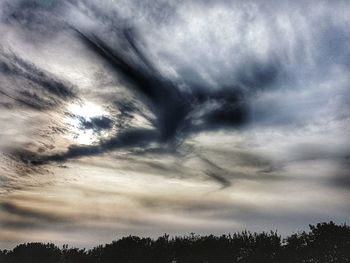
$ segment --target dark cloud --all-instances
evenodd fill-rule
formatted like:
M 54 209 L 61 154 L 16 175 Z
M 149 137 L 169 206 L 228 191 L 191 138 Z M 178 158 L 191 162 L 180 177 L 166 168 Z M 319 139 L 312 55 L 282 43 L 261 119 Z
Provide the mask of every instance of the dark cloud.
M 21 156 L 22 161 L 32 164 L 37 165 L 45 164 L 45 163 L 53 161 L 60 162 L 65 161 L 71 159 L 78 158 L 86 156 L 92 156 L 102 154 L 113 150 L 132 147 L 147 147 L 151 143 L 156 141 L 159 136 L 156 130 L 142 129 L 130 129 L 124 132 L 123 132 L 116 137 L 106 140 L 101 141 L 99 144 L 84 146 L 74 145 L 69 147 L 67 151 L 63 153 L 45 156 L 41 156 L 37 154 L 32 152 L 28 153 L 20 152 L 16 155 Z
M 35 211 L 34 209 L 30 209 L 23 207 L 17 206 L 16 204 L 9 202 L 2 202 L 0 205 L 1 210 L 14 216 L 19 216 L 24 217 L 29 219 L 33 219 L 44 222 L 58 222 L 63 220 L 58 217 L 51 214 L 40 211 Z
M 276 58 L 271 57 L 268 62 L 260 62 L 253 59 L 249 59 L 240 66 L 236 74 L 238 82 L 244 87 L 245 87 L 251 92 L 256 92 L 265 89 L 271 89 L 275 87 L 278 81 L 282 76 L 284 68 L 281 62 Z
M 238 67 L 233 65 L 230 57 L 222 63 L 228 65 L 230 72 L 224 66 L 217 64 L 217 71 L 209 70 L 204 74 L 198 70 L 205 67 L 211 68 L 204 59 L 189 64 L 182 64 L 175 60 L 174 68 L 179 76 L 175 79 L 163 73 L 153 54 L 153 46 L 145 40 L 144 30 L 138 23 L 133 23 L 117 9 L 109 10 L 105 8 L 109 4 L 97 5 L 92 1 L 67 1 L 87 20 L 82 22 L 70 23 L 70 32 L 82 43 L 89 52 L 97 56 L 97 62 L 108 66 L 108 71 L 113 73 L 121 85 L 126 87 L 134 97 L 134 101 L 126 100 L 106 94 L 112 101 L 118 113 L 110 117 L 104 116 L 87 119 L 78 115 L 80 129 L 98 132 L 118 127 L 118 132 L 89 146 L 70 145 L 66 152 L 45 155 L 41 152 L 22 153 L 20 159 L 26 163 L 39 164 L 55 161 L 65 161 L 70 159 L 102 154 L 116 149 L 133 148 L 135 154 L 141 150 L 151 153 L 155 149 L 173 147 L 175 153 L 177 147 L 189 137 L 202 132 L 236 129 L 240 129 L 251 123 L 253 114 L 255 123 L 261 123 L 266 118 L 270 125 L 276 122 L 295 123 L 300 117 L 295 115 L 295 109 L 281 111 L 281 105 L 286 103 L 279 98 L 255 103 L 254 98 L 261 93 L 268 94 L 278 89 L 281 84 L 286 85 L 290 79 L 291 62 L 286 60 L 286 55 L 279 49 L 265 52 L 267 56 L 264 60 L 248 49 L 243 52 L 245 60 L 239 60 Z M 1 60 L 0 69 L 5 76 L 14 76 L 24 81 L 24 86 L 37 86 L 41 88 L 21 90 L 11 93 L 6 90 L 1 90 L 2 94 L 32 108 L 46 109 L 77 96 L 75 91 L 70 84 L 58 79 L 51 74 L 16 56 L 5 54 Z M 31 22 L 29 17 L 35 14 L 50 12 L 57 7 L 53 4 L 47 5 L 39 1 L 19 2 L 11 8 L 11 17 L 21 24 L 35 30 L 34 24 L 40 24 L 40 20 Z M 206 160 L 207 165 L 212 168 L 205 173 L 224 187 L 230 186 L 231 182 L 229 173 L 217 165 Z M 335 31 L 329 29 L 337 26 L 325 27 L 321 36 L 329 42 L 327 46 L 336 44 L 338 39 L 345 39 L 343 28 Z M 147 3 L 141 8 L 137 2 L 137 10 L 141 9 L 148 14 L 162 10 L 168 11 L 172 4 L 158 4 L 153 10 Z M 135 116 L 142 116 L 150 123 L 150 128 L 132 127 L 131 122 Z M 272 174 L 281 168 L 274 164 L 259 165 L 261 174 Z M 161 18 L 153 20 L 165 24 L 175 22 Z M 84 25 L 91 19 L 95 20 L 92 27 Z M 345 44 L 338 44 L 342 50 L 346 50 Z M 213 52 L 219 52 L 214 45 L 209 47 L 214 48 Z M 298 41 L 296 46 L 302 49 L 302 45 Z M 152 117 L 145 113 L 145 109 L 150 112 Z M 147 22 L 152 21 L 152 17 L 147 17 Z M 213 85 L 208 79 L 214 79 Z M 205 3 L 198 3 L 201 8 Z M 176 11 L 171 17 L 176 18 Z M 142 104 L 144 108 L 138 106 Z
M 7 1 L 3 4 L 0 18 L 4 24 L 10 25 L 15 27 L 21 30 L 28 30 L 32 33 L 38 34 L 41 36 L 49 37 L 54 37 L 56 32 L 62 31 L 66 26 L 64 22 L 58 17 L 60 9 L 66 5 L 59 5 L 57 0 L 15 0 L 13 1 Z M 35 37 L 31 37 L 30 35 L 26 35 L 27 39 L 36 41 Z
M 226 188 L 230 186 L 231 186 L 232 183 L 230 179 L 229 178 L 230 175 L 228 171 L 221 167 L 217 164 L 205 157 L 201 156 L 199 158 L 207 165 L 209 169 L 205 171 L 205 174 L 218 183 L 223 187 L 221 188 Z
M 221 188 L 226 188 L 231 186 L 232 184 L 231 182 L 222 175 L 219 173 L 210 171 L 206 171 L 205 174 L 209 176 L 210 178 L 218 183 L 223 187 Z
M 348 191 L 350 188 L 350 172 L 349 174 L 350 166 L 350 154 L 348 154 L 338 159 L 339 164 L 340 168 L 335 174 L 336 175 L 332 176 L 328 182 L 334 186 L 342 189 L 346 191 Z
M 132 31 L 128 29 L 123 29 L 124 45 L 128 45 L 124 49 L 116 48 L 112 49 L 101 39 L 95 35 L 90 36 L 79 32 L 81 38 L 89 47 L 93 51 L 98 54 L 113 67 L 118 75 L 124 77 L 141 96 L 145 97 L 147 105 L 149 103 L 153 112 L 157 117 L 156 126 L 160 131 L 162 140 L 167 140 L 172 138 L 190 110 L 190 104 L 184 93 L 183 95 L 173 83 L 159 75 L 152 65 L 145 57 L 139 49 L 136 44 L 135 36 L 131 33 Z M 130 50 L 137 61 L 134 61 L 124 50 Z
M 155 117 L 155 119 L 148 119 L 153 125 L 155 130 L 135 129 L 128 131 L 127 124 L 134 113 L 144 114 L 132 104 L 125 102 L 116 102 L 120 115 L 116 121 L 124 127 L 119 127 L 122 131 L 113 138 L 103 141 L 99 145 L 87 146 L 71 146 L 67 152 L 51 157 L 44 157 L 45 161 L 54 160 L 63 160 L 71 158 L 101 154 L 107 151 L 124 147 L 146 147 L 152 142 L 164 142 L 168 143 L 175 140 L 181 141 L 191 134 L 210 130 L 236 128 L 245 124 L 248 119 L 248 108 L 245 102 L 245 96 L 243 90 L 238 87 L 224 87 L 218 90 L 198 89 L 181 90 L 177 83 L 162 76 L 147 58 L 139 46 L 135 31 L 129 29 L 123 29 L 120 33 L 122 37 L 120 47 L 112 48 L 98 36 L 92 33 L 88 34 L 77 31 L 78 36 L 90 49 L 108 63 L 115 72 L 136 95 L 141 102 L 145 104 Z M 17 70 L 19 75 L 23 75 L 29 79 L 42 85 L 50 92 L 63 98 L 74 96 L 70 89 L 53 79 L 48 84 L 49 80 L 44 74 L 40 74 L 43 78 L 38 78 L 34 75 Z M 112 120 L 106 117 L 93 118 L 89 120 L 80 117 L 80 125 L 82 129 L 90 129 L 97 130 L 110 129 L 112 125 Z M 25 63 L 24 69 L 33 69 Z M 124 122 L 121 120 L 129 120 Z
M 80 124 L 80 128 L 85 129 L 91 129 L 95 131 L 95 132 L 99 132 L 99 131 L 108 129 L 112 128 L 112 120 L 105 116 L 100 116 L 102 117 L 96 117 L 88 119 L 82 118 L 84 117 L 79 117 Z
M 204 127 L 196 127 L 195 130 L 208 130 L 222 126 L 238 126 L 245 123 L 248 109 L 244 103 L 244 99 L 241 90 L 233 87 L 216 90 L 181 90 L 177 84 L 161 75 L 143 53 L 137 45 L 137 38 L 132 30 L 126 28 L 123 32 L 124 38 L 123 49 L 110 47 L 100 38 L 95 35 L 90 36 L 79 32 L 82 40 L 89 45 L 90 49 L 98 54 L 112 66 L 118 76 L 121 76 L 128 81 L 132 88 L 139 93 L 141 99 L 145 97 L 145 103 L 150 104 L 150 108 L 156 117 L 156 121 L 155 126 L 159 129 L 162 140 L 168 140 L 173 138 L 180 129 L 183 132 L 192 131 L 191 122 L 192 124 L 191 116 L 194 112 L 202 107 L 205 108 L 205 103 L 215 104 L 214 109 L 210 112 L 203 114 L 203 120 L 198 121 Z M 131 55 L 124 50 L 132 51 Z
M 156 118 L 148 119 L 158 135 L 153 141 L 164 142 L 168 143 L 175 140 L 183 141 L 190 135 L 205 131 L 239 128 L 250 122 L 251 113 L 250 108 L 250 97 L 261 90 L 275 89 L 281 79 L 286 78 L 286 70 L 278 54 L 272 55 L 266 60 L 257 59 L 250 53 L 237 69 L 232 69 L 231 76 L 224 72 L 221 79 L 215 77 L 216 81 L 215 87 L 211 87 L 201 74 L 193 67 L 186 67 L 178 68 L 179 79 L 174 79 L 162 74 L 157 62 L 151 59 L 152 47 L 146 45 L 141 30 L 127 19 L 116 8 L 113 18 L 109 12 L 102 7 L 98 7 L 92 2 L 69 1 L 76 9 L 88 19 L 94 18 L 98 21 L 105 21 L 106 28 L 99 30 L 95 27 L 87 27 L 78 23 L 71 25 L 76 37 L 83 43 L 90 52 L 98 56 L 116 76 L 120 82 L 134 92 L 136 97 Z M 128 133 L 129 124 L 134 114 L 143 114 L 133 105 L 116 99 L 116 106 L 120 112 L 115 121 L 106 117 L 88 120 L 81 117 L 80 124 L 82 129 L 90 129 L 97 131 L 111 128 L 114 122 L 122 132 L 114 138 L 110 138 L 108 143 L 104 141 L 100 144 L 89 147 L 72 145 L 67 152 L 60 155 L 74 158 L 86 155 L 100 154 L 112 149 L 131 146 L 136 147 L 145 146 L 144 139 L 136 140 L 131 144 L 121 142 L 126 139 L 118 137 Z M 2 64 L 3 72 L 19 76 L 32 83 L 42 86 L 50 95 L 64 99 L 74 97 L 74 92 L 69 86 L 17 57 L 12 56 L 12 64 Z M 45 100 L 44 95 L 31 91 L 21 91 L 21 95 L 25 98 L 30 98 L 30 103 L 23 99 L 6 94 L 35 107 L 39 105 L 49 107 L 55 100 Z M 31 1 L 27 3 L 18 2 L 24 8 L 14 8 L 14 10 L 20 9 L 18 19 L 39 10 L 46 12 L 55 5 L 48 7 L 39 1 Z M 167 10 L 171 4 L 164 6 L 160 4 L 158 8 Z M 164 23 L 170 23 L 165 19 L 159 19 Z M 148 4 L 143 7 L 148 11 Z M 141 145 L 136 145 L 139 140 Z
M 4 61 L 3 62 L 4 73 L 24 78 L 38 85 L 43 89 L 48 92 L 58 97 L 62 98 L 66 98 L 74 96 L 73 86 L 63 81 L 58 79 L 52 74 L 44 70 L 40 69 L 33 64 L 28 62 L 21 58 L 13 54 L 11 55 L 3 54 Z
M 28 62 L 14 54 L 1 53 L 0 56 L 0 72 L 2 75 L 0 82 L 2 85 L 0 92 L 5 96 L 23 105 L 39 110 L 48 109 L 76 98 L 76 96 L 73 85 L 63 80 L 61 80 L 52 74 L 44 70 L 37 67 L 33 64 Z

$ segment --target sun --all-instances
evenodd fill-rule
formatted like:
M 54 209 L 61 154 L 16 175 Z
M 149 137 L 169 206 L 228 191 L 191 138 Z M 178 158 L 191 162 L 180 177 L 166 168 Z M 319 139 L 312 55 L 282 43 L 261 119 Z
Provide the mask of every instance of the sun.
M 83 126 L 83 123 L 88 123 L 95 119 L 108 117 L 110 114 L 101 106 L 89 101 L 85 101 L 78 104 L 71 104 L 67 107 L 68 113 L 65 118 L 65 122 L 69 127 L 69 133 L 67 137 L 71 140 L 78 144 L 86 145 L 90 145 L 94 143 L 103 137 L 107 136 L 109 132 L 107 131 L 97 131 L 90 127 Z

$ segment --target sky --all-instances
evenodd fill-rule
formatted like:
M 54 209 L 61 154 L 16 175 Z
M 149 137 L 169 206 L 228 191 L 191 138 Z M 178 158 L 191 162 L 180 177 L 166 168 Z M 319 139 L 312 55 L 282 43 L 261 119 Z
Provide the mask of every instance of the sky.
M 221 234 L 244 230 L 259 231 L 276 230 L 284 236 L 307 228 L 309 224 L 332 220 L 338 223 L 349 223 L 350 204 L 350 1 L 309 1 L 141 0 L 0 0 L 0 248 L 11 248 L 19 243 L 36 241 L 90 247 L 127 235 L 147 236 L 197 234 Z

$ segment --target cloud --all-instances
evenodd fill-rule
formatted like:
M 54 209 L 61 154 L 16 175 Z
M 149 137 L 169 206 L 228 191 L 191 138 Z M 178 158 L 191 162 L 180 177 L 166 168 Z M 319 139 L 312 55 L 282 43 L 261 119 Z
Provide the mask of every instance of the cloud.
M 308 52 L 309 39 L 305 36 L 292 34 L 290 39 L 281 39 L 283 45 L 287 46 L 286 50 L 274 49 L 275 44 L 267 37 L 271 34 L 278 33 L 277 38 L 283 38 L 284 30 L 291 30 L 288 26 L 291 21 L 299 21 L 303 15 L 297 12 L 295 17 L 287 15 L 284 5 L 276 6 L 277 14 L 271 28 L 261 27 L 259 23 L 265 24 L 271 19 L 266 19 L 264 5 L 253 3 L 232 6 L 234 12 L 224 12 L 229 3 L 221 2 L 216 5 L 211 3 L 209 8 L 202 2 L 175 5 L 179 13 L 170 20 L 161 20 L 159 33 L 163 44 L 163 52 L 152 37 L 157 35 L 152 29 L 147 35 L 144 30 L 154 22 L 151 17 L 144 16 L 131 21 L 127 13 L 123 14 L 119 8 L 115 9 L 117 15 L 115 19 L 111 19 L 107 6 L 111 6 L 108 1 L 93 12 L 95 6 L 93 1 L 83 4 L 78 1 L 70 1 L 71 10 L 82 18 L 76 22 L 69 21 L 76 35 L 89 51 L 100 57 L 102 63 L 107 63 L 121 83 L 129 88 L 137 97 L 155 116 L 151 123 L 159 132 L 159 141 L 184 140 L 194 133 L 240 127 L 250 123 L 252 115 L 256 124 L 265 118 L 270 122 L 275 118 L 295 122 L 300 118 L 293 109 L 286 115 L 280 114 L 274 118 L 273 112 L 280 110 L 281 97 L 265 108 L 267 102 L 263 100 L 263 106 L 257 108 L 254 104 L 259 103 L 260 94 L 275 94 L 275 90 L 282 85 L 295 85 L 289 81 L 299 72 L 290 56 L 299 59 L 299 52 Z M 194 51 L 190 46 L 184 46 L 184 52 L 193 63 L 189 65 L 180 61 L 175 61 L 170 57 L 164 56 L 169 48 L 173 49 L 176 44 L 182 47 L 181 37 L 168 35 L 164 30 L 180 27 L 187 31 L 192 30 L 193 20 L 186 26 L 180 21 L 190 19 L 186 12 L 194 12 L 195 7 L 203 10 L 216 25 L 231 19 L 238 24 L 231 30 L 237 30 L 237 39 L 230 39 L 225 45 L 221 42 L 223 35 L 219 34 L 213 43 L 207 46 L 207 40 Z M 209 27 L 206 31 L 201 25 L 202 20 L 199 20 L 199 28 L 184 41 L 194 41 L 192 47 L 199 40 L 216 34 L 215 28 Z M 131 9 L 140 8 L 145 12 L 154 12 L 147 3 L 142 7 L 135 3 L 123 3 L 120 8 Z M 208 48 L 216 51 L 219 46 L 222 52 L 217 58 L 221 60 L 221 65 L 217 65 L 216 59 L 205 54 Z M 170 63 L 176 77 L 164 73 L 164 66 Z M 232 49 L 243 43 L 247 45 L 239 51 L 229 56 Z M 255 36 L 266 44 L 258 46 L 253 42 Z M 41 9 L 40 3 L 30 5 L 30 10 Z M 105 29 L 97 30 L 101 21 L 106 21 Z M 174 49 L 172 53 L 182 60 L 186 59 Z M 157 3 L 157 7 L 162 10 L 170 5 Z M 310 19 L 305 26 L 309 30 L 309 26 L 314 22 Z M 88 152 L 103 153 L 102 144 L 99 150 Z M 247 25 L 247 33 L 239 25 Z M 233 24 L 223 24 L 225 30 Z M 342 33 L 344 29 L 333 23 Z M 311 60 L 319 59 L 311 53 Z M 48 85 L 51 92 L 55 92 L 55 88 Z M 322 10 L 321 14 L 316 14 L 315 19 L 323 15 Z M 139 25 L 140 20 L 145 22 L 144 26 Z M 212 65 L 216 65 L 218 70 L 213 70 Z M 267 35 L 261 35 L 260 28 Z M 117 110 L 123 110 L 120 103 Z M 296 24 L 297 28 L 305 25 Z M 197 55 L 203 57 L 197 60 Z M 252 10 L 249 17 L 248 10 Z M 197 19 L 204 19 L 200 15 Z
M 167 11 L 169 7 L 177 10 L 166 19 L 149 15 L 154 11 L 149 4 L 123 3 L 116 8 L 108 1 L 97 7 L 94 2 L 69 1 L 58 10 L 54 5 L 46 7 L 35 1 L 19 11 L 15 6 L 12 12 L 19 12 L 23 18 L 13 18 L 19 22 L 32 12 L 59 13 L 61 29 L 69 32 L 71 38 L 82 45 L 90 53 L 96 56 L 94 62 L 106 66 L 99 68 L 115 76 L 116 90 L 125 89 L 128 93 L 125 99 L 119 99 L 117 93 L 104 92 L 100 86 L 103 102 L 111 106 L 116 115 L 111 118 L 104 117 L 87 119 L 80 117 L 80 129 L 98 131 L 118 128 L 117 132 L 88 146 L 69 144 L 64 151 L 45 154 L 29 150 L 18 151 L 21 160 L 33 164 L 46 164 L 52 161 L 64 162 L 86 156 L 99 155 L 117 150 L 135 148 L 131 151 L 136 154 L 140 148 L 152 152 L 155 144 L 173 148 L 175 152 L 190 139 L 201 133 L 209 132 L 258 130 L 261 126 L 279 129 L 281 125 L 288 125 L 296 129 L 318 121 L 317 115 L 325 113 L 323 105 L 342 89 L 339 85 L 333 92 L 326 87 L 319 89 L 314 86 L 304 88 L 299 84 L 308 85 L 311 81 L 325 85 L 318 73 L 331 66 L 322 63 L 315 72 L 315 63 L 328 56 L 340 61 L 341 69 L 327 80 L 339 78 L 347 64 L 342 58 L 327 47 L 336 38 L 345 38 L 346 21 L 333 19 L 323 8 L 312 13 L 311 18 L 305 18 L 299 4 L 295 5 L 295 11 L 291 12 L 284 4 L 276 5 L 274 15 L 266 10 L 266 5 L 253 2 L 245 4 L 233 4 L 223 1 L 217 4 L 198 1 L 192 4 L 156 3 L 156 9 Z M 60 99 L 84 95 L 81 90 L 77 91 L 43 71 L 14 55 L 12 64 L 2 64 L 3 72 L 12 70 L 14 74 L 43 87 L 45 92 Z M 31 105 L 45 106 L 44 95 L 21 90 L 17 92 L 30 99 Z M 207 171 L 207 175 L 225 187 L 231 185 L 226 173 Z M 276 172 L 288 161 L 284 160 L 281 165 L 269 164 L 259 170 L 264 173 Z M 147 120 L 149 127 L 134 127 L 132 122 L 141 116 Z M 133 18 L 126 10 L 141 10 L 144 14 Z M 313 25 L 323 17 L 328 17 L 319 29 L 314 29 Z M 339 105 L 326 113 L 327 118 L 332 118 L 339 109 Z M 342 44 L 338 53 L 345 53 L 347 48 Z M 80 18 L 75 21 L 70 20 L 72 13 Z M 159 24 L 159 30 L 152 29 L 156 20 Z M 24 99 L 13 97 L 20 102 L 27 103 Z M 219 25 L 223 28 L 220 32 L 215 28 Z M 186 38 L 179 30 L 188 33 Z M 116 16 L 111 16 L 111 6 Z M 212 23 L 204 28 L 207 20 Z M 30 31 L 36 29 L 28 24 Z M 312 73 L 307 77 L 303 71 Z M 272 41 L 272 35 L 276 36 L 276 41 Z M 43 30 L 45 38 L 50 37 Z M 188 16 L 191 11 L 195 16 Z M 96 78 L 96 83 L 103 81 Z M 312 8 L 306 4 L 305 9 Z M 197 11 L 202 10 L 206 16 Z
M 144 129 L 130 129 L 130 130 L 123 132 L 116 137 L 102 141 L 98 145 L 84 146 L 74 145 L 70 146 L 66 152 L 58 154 L 42 156 L 43 155 L 36 155 L 35 153 L 31 153 L 19 152 L 18 155 L 21 156 L 22 160 L 31 164 L 35 165 L 39 165 L 47 163 L 52 161 L 59 162 L 63 162 L 68 160 L 82 157 L 86 156 L 90 156 L 99 155 L 113 150 L 131 147 L 136 147 L 141 148 L 148 145 L 152 142 L 159 136 L 156 131 L 152 130 Z
M 296 229 L 323 218 L 345 219 L 349 168 L 347 162 L 350 146 L 347 139 L 350 133 L 349 52 L 350 4 L 346 1 L 294 1 L 151 1 L 97 1 L 93 0 L 39 1 L 5 0 L 0 3 L 0 75 L 0 154 L 1 184 L 2 216 L 0 222 L 7 230 L 27 229 L 33 225 L 43 238 L 47 230 L 39 231 L 52 223 L 70 233 L 72 224 L 80 222 L 87 235 L 110 234 L 112 229 L 121 233 L 156 233 L 161 228 L 165 231 L 227 231 L 233 228 L 279 226 L 283 229 Z M 78 114 L 71 110 L 77 105 L 86 112 Z M 44 194 L 45 202 L 28 198 Z M 38 209 L 38 205 L 51 205 L 53 210 Z M 12 199 L 28 200 L 24 207 Z
M 46 214 L 42 212 L 24 208 L 19 207 L 12 203 L 6 202 L 2 202 L 0 205 L 2 211 L 6 212 L 14 216 L 19 216 L 33 219 L 41 221 L 51 222 L 55 222 L 60 221 L 59 218 L 56 217 L 51 214 Z
M 2 75 L 1 79 L 2 87 L 1 93 L 5 96 L 23 105 L 39 110 L 49 109 L 58 105 L 64 100 L 76 99 L 73 85 L 59 79 L 52 74 L 36 67 L 34 64 L 27 62 L 13 54 L 7 54 L 3 52 L 0 55 L 1 66 L 0 71 Z M 25 88 L 19 88 L 22 84 Z
M 91 129 L 98 132 L 98 131 L 102 130 L 109 129 L 112 127 L 112 120 L 107 117 L 103 116 L 101 117 L 95 117 L 88 120 L 85 119 L 81 117 L 80 120 L 80 125 L 82 129 Z

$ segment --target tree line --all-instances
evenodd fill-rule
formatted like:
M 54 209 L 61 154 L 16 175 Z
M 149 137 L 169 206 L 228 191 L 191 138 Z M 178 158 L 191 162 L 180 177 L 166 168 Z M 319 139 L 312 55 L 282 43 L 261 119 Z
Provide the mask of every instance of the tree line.
M 316 263 L 330 263 L 334 262 L 343 263 L 350 262 L 350 227 L 344 223 L 339 225 L 332 222 L 320 223 L 316 225 L 310 225 L 310 230 L 293 234 L 283 239 L 275 232 L 254 233 L 247 231 L 232 234 L 217 236 L 212 235 L 202 236 L 192 234 L 184 236 L 170 237 L 166 234 L 156 239 L 133 236 L 124 237 L 109 244 L 101 245 L 88 250 L 79 248 L 69 248 L 67 244 L 60 248 L 51 243 L 29 243 L 21 244 L 10 250 L 0 250 L 0 263 L 7 263 L 136 263 L 239 263 L 297 263 L 301 262 Z

